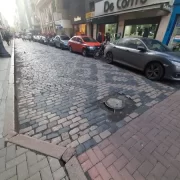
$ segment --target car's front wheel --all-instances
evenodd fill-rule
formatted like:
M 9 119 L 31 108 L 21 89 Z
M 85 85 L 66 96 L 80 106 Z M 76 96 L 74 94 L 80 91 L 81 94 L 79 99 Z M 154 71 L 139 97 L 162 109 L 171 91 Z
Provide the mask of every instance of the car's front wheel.
M 106 61 L 108 64 L 112 64 L 113 62 L 113 56 L 112 52 L 107 52 L 105 57 Z
M 158 81 L 162 79 L 164 75 L 164 70 L 163 66 L 159 63 L 158 62 L 154 62 L 149 64 L 148 64 L 145 70 L 145 74 L 147 78 L 151 80 Z

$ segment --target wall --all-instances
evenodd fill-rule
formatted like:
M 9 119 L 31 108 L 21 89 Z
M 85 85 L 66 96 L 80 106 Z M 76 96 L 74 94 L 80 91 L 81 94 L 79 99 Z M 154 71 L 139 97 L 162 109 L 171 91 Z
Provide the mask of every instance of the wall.
M 158 31 L 156 37 L 157 40 L 162 41 L 163 41 L 164 35 L 165 35 L 169 20 L 171 16 L 171 14 L 167 15 L 169 16 L 163 16 L 161 19 L 161 20 Z
M 177 15 L 180 15 L 180 0 L 175 0 L 174 5 L 173 11 L 171 16 L 170 19 L 169 23 L 167 27 L 167 28 L 163 41 L 164 44 L 168 45 L 169 42 L 175 26 L 176 22 Z

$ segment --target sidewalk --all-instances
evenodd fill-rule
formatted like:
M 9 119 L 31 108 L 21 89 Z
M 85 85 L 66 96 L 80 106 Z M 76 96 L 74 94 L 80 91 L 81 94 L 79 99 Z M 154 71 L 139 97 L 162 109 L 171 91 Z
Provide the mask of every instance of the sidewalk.
M 11 58 L 1 58 L 0 56 L 0 138 L 2 138 L 2 135 L 4 126 L 5 110 L 8 93 L 9 85 L 9 77 L 11 62 Z M 11 42 L 11 46 L 9 46 L 4 42 L 5 49 L 11 54 L 12 54 L 12 44 Z
M 156 105 L 124 127 L 98 145 L 79 156 L 78 159 L 87 177 L 93 180 L 180 180 L 180 109 L 180 90 L 160 103 Z

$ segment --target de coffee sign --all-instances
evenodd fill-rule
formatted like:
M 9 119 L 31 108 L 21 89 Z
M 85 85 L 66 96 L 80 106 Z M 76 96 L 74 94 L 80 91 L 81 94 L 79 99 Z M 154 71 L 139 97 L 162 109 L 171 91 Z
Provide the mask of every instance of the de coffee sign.
M 116 3 L 107 1 L 104 2 L 104 12 L 106 13 L 110 11 L 113 11 L 115 7 L 115 5 L 118 10 L 123 10 L 124 8 L 124 10 L 129 8 L 132 7 L 142 4 L 140 5 L 144 5 L 148 0 L 117 0 Z

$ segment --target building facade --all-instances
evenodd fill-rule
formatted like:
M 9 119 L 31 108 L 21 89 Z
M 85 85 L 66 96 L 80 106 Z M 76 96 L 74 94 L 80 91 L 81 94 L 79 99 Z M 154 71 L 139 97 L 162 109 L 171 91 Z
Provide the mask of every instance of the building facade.
M 36 10 L 37 8 L 38 13 L 37 13 L 40 20 L 41 28 L 41 32 L 47 34 L 49 33 L 64 34 L 70 35 L 72 32 L 72 27 L 69 14 L 69 0 L 39 0 L 36 5 Z
M 102 0 L 102 1 L 95 3 L 95 12 L 94 17 L 92 20 L 94 32 L 93 35 L 96 39 L 98 32 L 102 32 L 104 36 L 107 32 L 111 34 L 111 38 L 115 38 L 118 33 L 122 37 L 140 36 L 140 37 L 146 34 L 146 37 L 155 38 L 162 41 L 170 18 L 171 17 L 172 1 L 170 0 L 132 0 L 128 1 L 122 0 Z
M 173 47 L 177 45 L 178 44 L 180 44 L 180 0 L 175 0 L 174 3 L 172 12 L 170 20 L 168 25 L 167 30 L 164 37 L 163 42 L 165 44 L 172 48 Z M 180 47 L 179 50 L 180 52 Z

